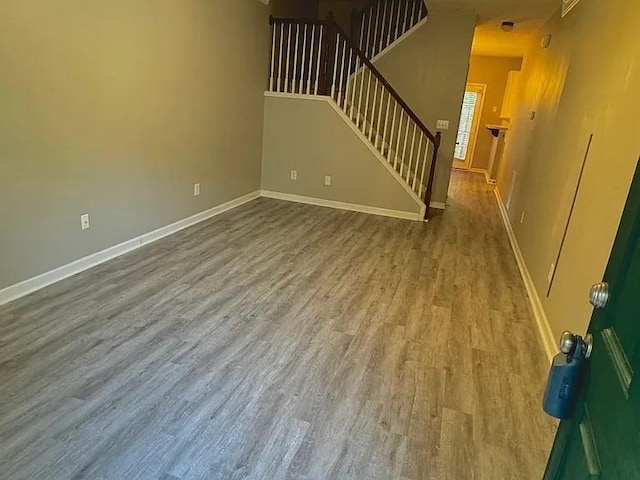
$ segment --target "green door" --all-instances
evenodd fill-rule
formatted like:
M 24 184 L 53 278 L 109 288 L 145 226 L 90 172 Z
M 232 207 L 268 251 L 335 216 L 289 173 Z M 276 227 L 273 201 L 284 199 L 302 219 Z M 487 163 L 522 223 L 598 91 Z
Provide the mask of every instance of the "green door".
M 589 330 L 593 337 L 593 349 L 591 357 L 587 362 L 586 382 L 578 406 L 572 418 L 561 422 L 545 475 L 545 480 L 583 480 L 588 479 L 625 480 L 640 479 L 640 166 L 636 173 L 604 278 L 609 288 L 609 298 L 604 307 L 594 310 Z

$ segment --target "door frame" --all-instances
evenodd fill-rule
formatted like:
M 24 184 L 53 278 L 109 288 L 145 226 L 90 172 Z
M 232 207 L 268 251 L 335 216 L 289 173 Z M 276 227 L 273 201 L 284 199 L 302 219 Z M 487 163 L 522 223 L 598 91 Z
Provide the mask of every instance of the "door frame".
M 484 105 L 487 88 L 487 83 L 481 83 L 467 82 L 465 88 L 465 93 L 468 91 L 475 91 L 479 94 L 480 98 L 476 104 L 467 153 L 467 157 L 464 161 L 454 158 L 453 161 L 453 168 L 463 170 L 472 170 L 481 120 L 484 109 Z M 456 134 L 456 139 L 459 132 L 459 128 Z

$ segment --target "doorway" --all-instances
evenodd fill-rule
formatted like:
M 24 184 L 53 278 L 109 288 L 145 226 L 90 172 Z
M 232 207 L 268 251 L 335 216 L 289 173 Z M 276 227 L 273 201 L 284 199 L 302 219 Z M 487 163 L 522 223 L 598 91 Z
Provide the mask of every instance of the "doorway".
M 487 84 L 468 83 L 465 92 L 463 102 L 459 128 L 457 136 L 454 157 L 453 168 L 469 170 L 472 166 L 483 107 Z

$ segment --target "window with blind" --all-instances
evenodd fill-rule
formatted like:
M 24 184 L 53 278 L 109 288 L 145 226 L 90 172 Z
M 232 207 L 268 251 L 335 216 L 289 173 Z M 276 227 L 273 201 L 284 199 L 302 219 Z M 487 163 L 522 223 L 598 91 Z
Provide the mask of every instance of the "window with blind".
M 472 134 L 474 115 L 479 96 L 477 92 L 466 91 L 464 97 L 460 123 L 454 156 L 458 160 L 464 161 L 466 158 Z

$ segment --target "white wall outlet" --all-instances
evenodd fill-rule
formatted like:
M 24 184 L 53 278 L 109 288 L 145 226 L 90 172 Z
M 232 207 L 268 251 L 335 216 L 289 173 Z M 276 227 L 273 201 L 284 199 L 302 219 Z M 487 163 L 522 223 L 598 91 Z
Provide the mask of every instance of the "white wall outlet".
M 553 262 L 550 267 L 550 269 L 548 273 L 548 281 L 550 284 L 552 280 L 555 272 L 556 266 Z
M 520 222 L 522 224 L 524 224 L 525 218 L 525 211 L 522 211 Z
M 447 120 L 437 120 L 436 130 L 448 130 L 449 128 L 450 122 Z
M 325 176 L 324 183 L 325 186 L 330 186 L 332 181 L 332 177 L 330 176 Z
M 295 181 L 296 179 L 297 181 L 297 171 L 295 170 L 291 170 L 290 175 L 291 180 Z
M 196 196 L 196 197 L 200 195 L 200 185 L 201 184 L 198 183 L 194 184 L 194 196 Z
M 495 106 L 492 108 L 492 112 L 495 113 L 499 112 L 498 111 L 498 107 L 496 106 Z
M 86 230 L 90 228 L 89 214 L 84 214 L 82 215 L 81 216 L 81 228 L 82 230 Z

